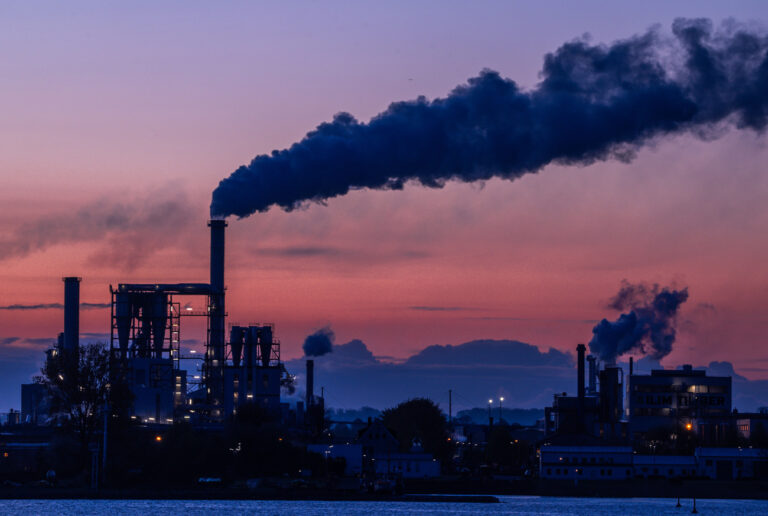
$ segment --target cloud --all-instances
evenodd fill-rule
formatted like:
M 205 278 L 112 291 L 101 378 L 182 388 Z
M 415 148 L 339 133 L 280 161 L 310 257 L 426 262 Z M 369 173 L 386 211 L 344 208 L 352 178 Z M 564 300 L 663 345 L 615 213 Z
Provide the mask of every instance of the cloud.
M 168 199 L 168 192 L 148 192 L 144 198 L 130 202 L 99 201 L 83 205 L 73 211 L 41 216 L 35 219 L 23 220 L 10 234 L 0 238 L 0 260 L 23 257 L 35 252 L 43 251 L 55 245 L 97 242 L 103 244 L 89 259 L 90 263 L 97 265 L 108 263 L 130 269 L 134 268 L 155 252 L 172 245 L 182 236 L 180 229 L 185 227 L 194 214 L 193 205 L 187 201 L 184 195 L 174 191 L 174 199 Z
M 416 311 L 439 312 L 444 311 L 449 312 L 460 311 L 477 310 L 476 308 L 472 308 L 455 306 L 411 306 L 407 308 L 410 310 Z
M 0 338 L 0 348 L 6 349 L 10 348 L 23 349 L 39 349 L 43 346 L 48 347 L 52 346 L 56 342 L 56 338 L 29 338 L 17 337 L 12 337 Z
M 268 256 L 289 257 L 304 257 L 327 256 L 338 256 L 347 252 L 342 249 L 333 247 L 313 246 L 289 246 L 287 247 L 262 247 L 255 249 L 257 254 Z
M 499 340 L 476 340 L 456 346 L 446 345 L 447 346 L 435 345 L 426 348 L 408 359 L 406 363 L 412 365 L 435 366 L 451 365 L 460 367 L 481 365 L 486 367 L 505 366 L 515 366 L 523 364 L 527 366 L 540 366 L 571 367 L 573 363 L 572 355 L 553 349 L 543 353 L 535 346 L 517 341 Z
M 355 340 L 335 346 L 333 353 L 315 359 L 315 385 L 325 387 L 327 405 L 338 408 L 354 408 L 366 405 L 382 409 L 416 396 L 428 396 L 447 407 L 448 388 L 454 391 L 454 410 L 482 405 L 489 397 L 504 395 L 514 406 L 528 408 L 542 407 L 551 402 L 553 393 L 575 389 L 576 382 L 573 360 L 570 354 L 554 350 L 543 352 L 528 344 L 507 340 L 478 340 L 455 346 L 431 346 L 400 363 L 393 363 L 376 358 L 361 340 Z M 286 365 L 290 372 L 297 375 L 297 396 L 304 387 L 304 359 L 289 360 Z
M 39 310 L 58 309 L 63 309 L 64 307 L 63 303 L 40 303 L 36 304 L 15 304 L 0 306 L 0 310 L 17 311 Z M 81 302 L 79 306 L 81 310 L 89 310 L 110 308 L 111 304 L 109 303 L 97 303 Z
M 510 408 L 540 409 L 551 404 L 553 394 L 567 392 L 574 395 L 576 388 L 576 365 L 572 354 L 552 349 L 543 351 L 532 345 L 514 340 L 476 340 L 457 345 L 437 345 L 428 347 L 400 362 L 391 362 L 382 357 L 374 356 L 362 340 L 356 339 L 346 343 L 334 345 L 334 352 L 315 359 L 315 387 L 325 387 L 327 407 L 348 409 L 366 406 L 383 409 L 415 396 L 427 396 L 440 404 L 445 412 L 448 408 L 448 390 L 452 389 L 454 412 L 479 407 L 487 409 L 487 399 L 505 396 L 504 406 Z M 733 377 L 733 406 L 742 411 L 755 410 L 761 406 L 768 406 L 768 380 L 750 380 L 737 373 L 730 362 L 713 362 L 705 367 L 708 375 L 729 375 Z M 297 375 L 297 400 L 303 396 L 305 363 L 304 358 L 286 361 L 288 372 Z M 651 357 L 643 357 L 635 362 L 635 373 L 650 374 L 651 370 L 663 368 L 659 361 Z M 625 370 L 629 364 L 621 363 Z

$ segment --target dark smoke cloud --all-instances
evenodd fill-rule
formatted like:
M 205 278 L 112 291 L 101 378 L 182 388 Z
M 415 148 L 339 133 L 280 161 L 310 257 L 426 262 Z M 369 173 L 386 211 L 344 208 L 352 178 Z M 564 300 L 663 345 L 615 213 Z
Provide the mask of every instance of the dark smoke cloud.
M 617 320 L 612 322 L 604 319 L 593 328 L 593 337 L 589 344 L 591 352 L 604 361 L 615 361 L 619 356 L 632 352 L 639 352 L 659 361 L 671 352 L 676 336 L 675 322 L 679 308 L 688 298 L 688 289 L 675 290 L 665 287 L 661 289 L 658 285 L 632 284 L 624 280 L 620 290 L 608 305 L 611 309 L 630 312 L 621 314 Z
M 17 311 L 42 310 L 53 309 L 63 309 L 64 305 L 61 303 L 42 303 L 38 304 L 15 304 L 0 306 L 0 310 Z M 81 302 L 79 305 L 81 309 L 85 310 L 96 309 L 103 309 L 111 307 L 110 303 L 95 303 Z
M 306 356 L 322 356 L 333 351 L 333 342 L 335 338 L 335 334 L 330 327 L 325 327 L 318 330 L 306 338 L 303 345 L 303 350 Z
M 60 213 L 24 221 L 17 226 L 11 234 L 0 238 L 0 260 L 22 257 L 37 251 L 42 251 L 54 245 L 93 242 L 104 242 L 103 246 L 91 260 L 97 263 L 108 263 L 131 268 L 155 252 L 172 244 L 180 236 L 180 229 L 186 226 L 193 215 L 190 205 L 184 198 L 169 200 L 164 198 L 165 194 L 154 192 L 147 195 L 148 199 L 132 202 L 116 202 L 100 201 L 83 206 L 73 212 Z
M 637 148 L 666 135 L 689 132 L 701 137 L 713 137 L 723 122 L 762 133 L 768 121 L 768 39 L 764 33 L 730 22 L 714 30 L 710 20 L 675 20 L 672 39 L 655 30 L 609 45 L 592 45 L 584 41 L 571 41 L 545 57 L 539 85 L 533 90 L 523 91 L 513 82 L 488 69 L 452 91 L 447 97 L 430 101 L 424 98 L 395 103 L 366 124 L 345 113 L 337 114 L 331 122 L 323 123 L 290 148 L 260 155 L 219 183 L 212 196 L 211 215 L 244 217 L 277 206 L 289 211 L 309 202 L 320 202 L 362 188 L 399 190 L 410 180 L 435 189 L 452 180 L 471 182 L 499 178 L 512 180 L 552 163 L 583 165 L 606 159 L 631 160 Z

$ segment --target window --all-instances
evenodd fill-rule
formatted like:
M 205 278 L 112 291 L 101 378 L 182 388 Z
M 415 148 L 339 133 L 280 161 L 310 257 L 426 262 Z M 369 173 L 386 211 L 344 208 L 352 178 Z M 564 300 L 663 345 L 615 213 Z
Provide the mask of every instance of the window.
M 551 475 L 552 473 L 552 472 L 551 468 L 547 468 L 546 473 L 547 475 Z

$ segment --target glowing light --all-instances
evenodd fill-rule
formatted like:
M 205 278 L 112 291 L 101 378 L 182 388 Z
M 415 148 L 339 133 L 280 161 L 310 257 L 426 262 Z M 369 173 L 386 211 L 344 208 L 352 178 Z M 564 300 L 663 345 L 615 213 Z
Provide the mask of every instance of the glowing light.
M 155 441 L 157 442 L 161 442 L 163 439 L 161 435 L 156 435 L 155 437 Z
M 692 424 L 690 423 L 686 423 L 685 427 L 688 431 L 692 430 Z

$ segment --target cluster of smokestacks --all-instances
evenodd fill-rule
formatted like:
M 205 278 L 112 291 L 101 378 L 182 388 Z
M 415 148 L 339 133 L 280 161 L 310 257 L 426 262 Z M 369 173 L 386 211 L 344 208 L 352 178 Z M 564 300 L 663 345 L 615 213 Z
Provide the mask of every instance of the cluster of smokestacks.
M 343 112 L 330 122 L 324 123 L 289 148 L 258 156 L 223 180 L 212 194 L 211 216 L 245 216 L 277 206 L 289 211 L 307 202 L 320 202 L 361 188 L 399 190 L 410 180 L 435 189 L 452 180 L 470 182 L 499 178 L 512 180 L 552 163 L 583 165 L 606 159 L 630 160 L 637 149 L 664 136 L 684 133 L 712 137 L 717 124 L 728 123 L 742 129 L 763 131 L 768 123 L 768 38 L 765 33 L 730 22 L 715 30 L 709 20 L 675 20 L 671 39 L 655 30 L 608 45 L 591 45 L 582 40 L 568 43 L 545 57 L 540 83 L 531 91 L 522 91 L 516 83 L 488 69 L 452 91 L 447 97 L 429 101 L 423 98 L 393 104 L 366 124 Z
M 676 337 L 675 323 L 679 308 L 688 298 L 687 288 L 676 290 L 667 287 L 661 288 L 657 285 L 631 284 L 624 281 L 619 292 L 612 300 L 608 307 L 617 310 L 629 310 L 614 321 L 602 320 L 593 329 L 593 337 L 589 344 L 591 352 L 597 355 L 603 361 L 610 364 L 614 363 L 618 357 L 626 353 L 637 352 L 648 355 L 658 360 L 669 354 Z

